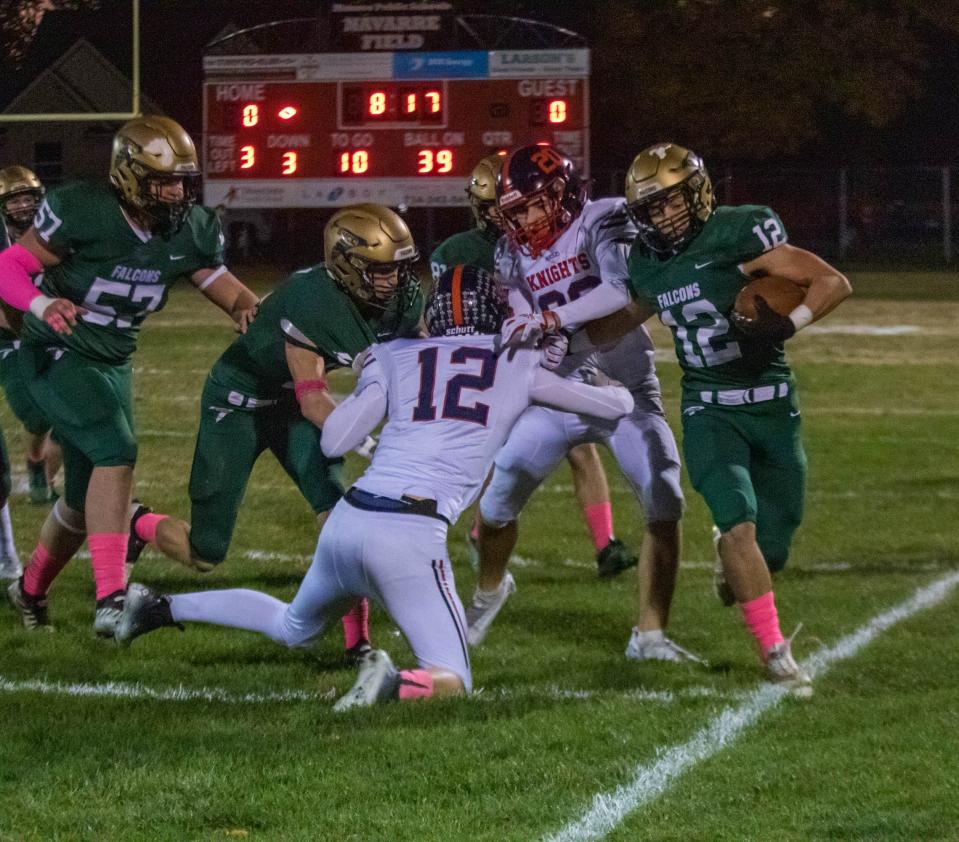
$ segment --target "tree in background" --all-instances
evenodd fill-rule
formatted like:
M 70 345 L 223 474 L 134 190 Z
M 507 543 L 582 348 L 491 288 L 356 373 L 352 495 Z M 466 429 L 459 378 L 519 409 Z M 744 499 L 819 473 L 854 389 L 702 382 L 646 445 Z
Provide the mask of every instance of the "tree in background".
M 586 19 L 593 50 L 593 125 L 604 127 L 599 154 L 638 148 L 657 139 L 671 138 L 720 158 L 757 160 L 774 156 L 814 152 L 836 121 L 869 129 L 884 129 L 903 116 L 922 93 L 944 36 L 954 44 L 959 28 L 959 6 L 946 0 L 888 0 L 882 3 L 859 0 L 675 0 L 637 4 L 629 0 L 598 0 Z
M 26 55 L 45 14 L 50 11 L 67 10 L 96 9 L 99 5 L 99 0 L 4 0 L 0 5 L 0 58 L 7 67 L 18 67 Z

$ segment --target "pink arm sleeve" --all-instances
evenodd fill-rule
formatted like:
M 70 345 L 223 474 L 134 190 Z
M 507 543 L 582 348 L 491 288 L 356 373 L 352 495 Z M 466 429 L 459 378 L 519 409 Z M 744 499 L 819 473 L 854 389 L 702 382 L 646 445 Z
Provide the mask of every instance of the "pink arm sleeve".
M 32 300 L 41 294 L 30 278 L 43 270 L 43 265 L 32 253 L 18 243 L 0 252 L 0 299 L 18 310 L 27 311 Z

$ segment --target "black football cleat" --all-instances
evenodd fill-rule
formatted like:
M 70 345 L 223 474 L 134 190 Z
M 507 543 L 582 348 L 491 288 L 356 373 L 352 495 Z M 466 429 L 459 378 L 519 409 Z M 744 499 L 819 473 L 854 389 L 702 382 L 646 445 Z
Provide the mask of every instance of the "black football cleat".
M 611 578 L 617 576 L 624 571 L 638 564 L 638 557 L 630 551 L 623 542 L 618 539 L 613 538 L 598 554 L 596 559 L 598 576 L 602 578 Z
M 141 584 L 131 584 L 128 589 L 125 606 L 114 633 L 115 640 L 119 645 L 127 646 L 136 638 L 159 628 L 173 626 L 184 632 L 184 626 L 173 619 L 170 607 L 170 601 L 167 596 L 160 594 Z

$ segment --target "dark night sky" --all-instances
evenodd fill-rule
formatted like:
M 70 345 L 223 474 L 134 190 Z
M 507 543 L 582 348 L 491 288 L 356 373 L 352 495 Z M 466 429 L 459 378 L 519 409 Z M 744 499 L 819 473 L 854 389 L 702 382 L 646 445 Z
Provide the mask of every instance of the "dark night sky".
M 278 19 L 314 16 L 322 5 L 314 0 L 274 0 L 242 3 L 235 0 L 141 0 L 142 90 L 194 133 L 199 133 L 203 47 L 229 22 L 243 27 Z M 942 164 L 954 162 L 955 139 L 959 136 L 959 102 L 956 81 L 959 76 L 959 39 L 945 38 L 928 52 L 931 57 L 923 72 L 923 91 L 892 124 L 880 131 L 859 118 L 851 117 L 824 101 L 819 109 L 820 141 L 794 153 L 793 158 L 839 162 L 871 161 Z M 0 102 L 8 101 L 20 86 L 81 34 L 88 38 L 123 70 L 130 71 L 130 3 L 126 0 L 105 0 L 97 12 L 63 12 L 48 14 L 21 73 L 0 72 Z M 598 31 L 594 4 L 487 0 L 483 3 L 463 0 L 462 9 L 535 17 L 587 34 L 593 50 L 593 133 L 594 167 L 602 167 L 602 159 L 616 154 L 616 149 L 605 147 L 602 121 L 609 112 L 596 105 L 604 95 L 602 79 L 615 75 L 622 90 L 629 92 L 628 62 L 603 50 L 603 33 Z M 641 107 L 618 111 L 623 121 L 641 121 Z M 634 101 L 643 102 L 637 89 Z M 644 140 L 641 128 L 635 134 Z

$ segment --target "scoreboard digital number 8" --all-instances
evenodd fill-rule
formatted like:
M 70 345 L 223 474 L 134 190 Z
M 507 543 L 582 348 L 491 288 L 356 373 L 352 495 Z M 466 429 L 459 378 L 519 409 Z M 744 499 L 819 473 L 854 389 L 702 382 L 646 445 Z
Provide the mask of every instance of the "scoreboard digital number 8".
M 252 79 L 248 57 L 217 57 L 215 74 L 209 72 L 204 89 L 204 200 L 211 204 L 227 203 L 235 207 L 320 207 L 359 201 L 380 201 L 387 204 L 436 205 L 465 204 L 465 180 L 481 157 L 528 143 L 549 142 L 564 150 L 588 175 L 588 50 L 538 50 L 514 55 L 500 51 L 498 62 L 508 67 L 492 71 L 493 53 L 418 54 L 401 56 L 410 68 L 429 67 L 429 56 L 483 56 L 479 78 L 375 78 L 369 68 L 396 65 L 400 57 L 382 54 L 266 57 L 252 67 L 270 67 L 272 57 L 284 69 L 262 79 Z M 362 78 L 342 78 L 350 73 Z

